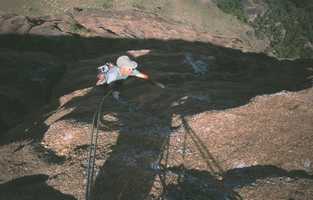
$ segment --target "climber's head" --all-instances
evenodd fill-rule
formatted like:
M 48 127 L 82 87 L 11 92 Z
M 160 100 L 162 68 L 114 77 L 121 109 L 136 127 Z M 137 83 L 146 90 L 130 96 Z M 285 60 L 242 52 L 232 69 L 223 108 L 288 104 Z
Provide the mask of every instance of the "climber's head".
M 122 76 L 134 76 L 145 79 L 149 79 L 149 77 L 147 75 L 140 72 L 136 69 L 138 65 L 137 62 L 133 61 L 127 56 L 123 55 L 125 56 L 120 56 L 117 60 L 116 65 L 120 68 L 120 72 Z

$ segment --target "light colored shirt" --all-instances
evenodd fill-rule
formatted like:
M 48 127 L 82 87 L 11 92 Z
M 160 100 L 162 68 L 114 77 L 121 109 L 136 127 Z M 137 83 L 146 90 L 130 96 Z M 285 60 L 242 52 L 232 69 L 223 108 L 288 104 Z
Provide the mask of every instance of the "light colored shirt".
M 109 83 L 119 80 L 126 79 L 127 77 L 128 76 L 124 76 L 124 77 L 121 75 L 118 67 L 111 67 L 109 71 L 105 73 L 105 76 L 107 84 L 111 84 Z
M 126 79 L 129 77 L 127 76 L 122 76 L 120 72 L 118 67 L 115 66 L 111 68 L 110 67 L 109 71 L 108 71 L 105 73 L 106 83 L 109 84 L 115 81 L 120 80 Z M 137 76 L 135 75 L 139 74 L 139 71 L 138 70 L 134 69 L 131 75 L 133 76 Z

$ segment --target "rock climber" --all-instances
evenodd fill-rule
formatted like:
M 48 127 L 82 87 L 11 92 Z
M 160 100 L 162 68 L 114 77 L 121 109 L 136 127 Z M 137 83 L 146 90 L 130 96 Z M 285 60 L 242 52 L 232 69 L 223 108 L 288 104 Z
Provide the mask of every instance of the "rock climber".
M 148 75 L 142 73 L 136 69 L 138 65 L 135 61 L 131 60 L 128 56 L 124 55 L 117 58 L 116 65 L 112 63 L 106 63 L 106 64 L 99 67 L 98 68 L 98 72 L 96 85 L 98 86 L 101 85 L 108 86 L 113 89 L 112 94 L 114 99 L 119 100 L 119 89 L 121 85 L 123 80 L 127 79 L 129 76 L 133 76 L 144 79 L 148 80 L 149 79 Z

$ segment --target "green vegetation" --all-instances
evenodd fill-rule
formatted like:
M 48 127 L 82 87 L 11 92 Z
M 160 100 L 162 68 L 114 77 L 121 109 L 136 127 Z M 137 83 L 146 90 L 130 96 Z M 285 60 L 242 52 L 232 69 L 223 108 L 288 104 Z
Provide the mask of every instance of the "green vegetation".
M 81 35 L 85 34 L 83 33 L 88 33 L 88 30 L 84 27 L 78 23 L 74 22 L 71 24 L 70 25 L 70 31 L 71 33 L 75 33 Z
M 101 5 L 101 7 L 105 9 L 109 9 L 113 7 L 114 0 L 97 0 L 95 4 L 97 5 Z
M 236 16 L 239 20 L 243 22 L 247 22 L 247 18 L 244 12 L 243 7 L 241 1 L 243 0 L 217 0 L 217 4 L 218 8 L 219 8 L 226 13 Z
M 290 58 L 296 58 L 300 57 L 305 58 L 313 57 L 313 49 L 312 45 L 313 41 L 313 25 L 312 21 L 313 17 L 313 2 L 307 0 L 300 3 L 294 0 L 280 0 L 274 1 L 266 0 L 269 8 L 265 14 L 261 17 L 257 18 L 254 24 L 256 31 L 259 35 L 264 35 L 268 37 L 271 41 L 271 46 L 272 46 L 274 55 L 279 57 Z
M 255 30 L 255 31 L 259 38 L 267 37 L 271 43 L 271 50 L 274 55 L 281 58 L 313 58 L 313 25 L 312 21 L 313 17 L 313 0 L 307 0 L 300 1 L 294 0 L 278 0 L 274 1 L 270 0 L 264 0 L 268 7 L 264 15 L 257 17 L 255 21 L 251 23 Z M 247 23 L 247 17 L 245 14 L 242 0 L 216 0 L 218 7 L 224 12 L 235 16 L 240 20 Z

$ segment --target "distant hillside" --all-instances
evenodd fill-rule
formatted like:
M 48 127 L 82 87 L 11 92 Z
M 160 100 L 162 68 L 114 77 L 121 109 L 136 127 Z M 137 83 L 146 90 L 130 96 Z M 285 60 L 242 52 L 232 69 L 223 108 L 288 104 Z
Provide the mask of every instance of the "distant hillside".
M 307 0 L 300 1 L 294 0 L 278 0 L 274 1 L 268 0 L 217 0 L 217 6 L 225 12 L 237 17 L 240 20 L 254 27 L 255 31 L 259 38 L 267 38 L 271 41 L 267 51 L 270 52 L 276 56 L 282 58 L 313 58 L 313 0 Z

